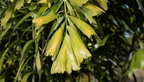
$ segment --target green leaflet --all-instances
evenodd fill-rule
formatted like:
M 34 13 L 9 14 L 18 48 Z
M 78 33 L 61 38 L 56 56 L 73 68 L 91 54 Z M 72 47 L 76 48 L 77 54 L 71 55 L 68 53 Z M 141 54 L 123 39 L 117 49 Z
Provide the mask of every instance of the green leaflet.
M 63 2 L 63 0 L 62 0 L 58 2 L 49 9 L 43 14 L 41 15 L 43 16 L 48 15 L 52 15 L 57 13 L 61 6 Z
M 36 17 L 38 17 L 42 14 L 49 8 L 47 4 L 42 4 L 42 8 L 41 6 L 39 10 L 36 14 Z
M 5 78 L 0 78 L 0 82 L 5 82 Z
M 138 49 L 134 54 L 134 55 L 130 64 L 129 72 L 128 72 L 130 77 L 132 77 L 133 71 L 135 69 L 144 69 L 144 49 Z
M 18 22 L 14 28 L 14 32 L 16 30 L 19 25 L 21 25 L 21 23 L 23 23 L 26 19 L 32 15 L 32 12 L 30 12 L 27 14 Z
M 9 46 L 4 52 L 1 57 L 0 60 L 0 73 L 2 70 L 2 66 L 6 55 L 10 48 Z
M 3 28 L 5 28 L 4 31 L 3 30 L 0 34 L 0 42 L 4 36 L 5 34 L 6 36 L 7 31 L 10 29 L 11 25 L 12 24 L 8 24 Z
M 98 47 L 104 46 L 107 41 L 109 37 L 109 35 L 107 35 L 103 40 L 99 41 L 98 42 L 98 43 L 94 45 L 95 49 L 100 48 Z
M 88 20 L 89 20 L 90 24 L 93 23 L 93 18 L 92 18 L 94 15 L 92 11 L 88 9 L 83 9 L 79 11 L 81 12 L 85 15 Z
M 56 18 L 56 15 L 46 15 L 48 16 L 43 16 L 35 18 L 32 22 L 35 23 L 39 26 L 43 25 L 44 24 L 48 23 L 52 21 Z
M 12 16 L 13 18 L 13 15 L 16 9 L 20 9 L 24 4 L 24 0 L 14 0 L 11 5 L 7 10 L 5 13 L 5 15 L 3 19 L 1 21 L 1 25 L 4 26 L 5 26 L 5 25 Z
M 5 57 L 6 56 L 8 52 L 15 43 L 16 42 L 13 43 L 8 47 L 6 49 L 3 53 L 2 55 L 1 53 L 0 62 L 0 73 L 2 71 L 2 67 Z
M 34 40 L 29 40 L 24 46 L 22 52 L 22 56 L 20 61 L 18 70 L 15 78 L 15 82 L 16 82 L 19 75 L 25 66 L 26 64 L 29 60 L 30 59 L 34 56 L 33 55 L 29 58 L 26 60 L 26 57 L 28 53 L 34 42 Z
M 26 58 L 21 62 L 17 72 L 16 75 L 14 82 L 16 82 L 21 72 L 24 68 L 29 60 L 33 57 L 33 55 L 31 56 L 26 60 Z
M 26 42 L 23 48 L 22 52 L 22 56 L 20 62 L 21 63 L 26 57 L 29 52 L 30 48 L 33 46 L 34 42 L 34 40 L 30 40 Z
M 39 50 L 36 56 L 36 66 L 38 71 L 42 70 L 41 69 L 41 60 Z
M 91 35 L 96 34 L 93 28 L 89 25 L 83 21 L 79 19 L 72 16 L 69 16 L 70 18 L 79 29 L 89 38 L 91 38 Z
M 2 5 L 6 5 L 4 1 L 2 0 L 0 0 L 0 4 Z
M 15 31 L 20 24 L 24 22 L 27 18 L 31 16 L 32 13 L 31 12 L 27 14 L 15 25 L 17 26 L 15 26 L 13 31 Z M 8 22 L 8 24 L 4 26 L 5 30 L 1 33 L 0 32 L 1 36 L 0 34 L 0 41 L 4 36 L 5 34 L 6 36 L 7 31 L 10 29 L 12 24 L 9 24 Z M 1 20 L 3 21 L 2 23 L 4 24 L 6 23 L 7 18 L 6 21 L 5 18 Z M 4 21 L 5 19 L 5 23 L 4 22 Z M 8 28 L 6 28 L 6 27 L 7 27 Z
M 48 38 L 50 38 L 50 37 L 58 27 L 61 23 L 63 21 L 64 17 L 59 17 L 56 22 L 54 22 L 53 26 L 51 28 Z

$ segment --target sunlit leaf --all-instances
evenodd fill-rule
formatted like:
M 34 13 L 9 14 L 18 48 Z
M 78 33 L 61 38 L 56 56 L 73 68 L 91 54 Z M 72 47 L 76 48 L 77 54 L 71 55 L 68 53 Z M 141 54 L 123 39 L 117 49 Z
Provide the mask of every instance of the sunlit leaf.
M 2 0 L 0 3 L 0 12 L 1 16 L 0 17 L 1 21 L 0 26 L 1 24 L 0 31 L 0 44 L 3 44 L 0 47 L 0 81 L 12 81 L 16 82 L 39 81 L 58 81 L 56 77 L 56 79 L 50 74 L 61 73 L 67 72 L 69 75 L 73 71 L 80 70 L 80 65 L 84 59 L 88 59 L 91 55 L 90 51 L 87 48 L 83 41 L 84 40 L 85 42 L 87 38 L 83 38 L 86 36 L 80 36 L 81 32 L 91 39 L 91 36 L 96 34 L 92 27 L 87 23 L 82 20 L 88 20 L 91 25 L 94 22 L 92 17 L 98 14 L 100 10 L 99 7 L 92 5 L 89 7 L 87 4 L 88 0 L 80 0 L 76 1 L 72 0 L 6 0 Z M 43 56 L 45 50 L 45 56 L 51 56 L 52 61 L 50 61 L 48 57 Z M 105 45 L 106 39 L 99 44 L 101 45 Z M 50 66 L 51 68 L 51 73 L 50 72 Z M 89 1 L 90 3 L 94 1 Z M 30 75 L 33 73 L 32 77 Z M 31 72 L 28 71 L 35 71 Z M 52 63 L 52 68 L 51 66 Z
M 10 0 L 12 2 L 15 0 Z
M 46 56 L 50 56 L 48 55 L 52 56 L 52 60 L 54 60 L 57 55 L 58 52 L 60 47 L 63 35 L 63 32 L 65 24 L 64 22 L 54 34 L 50 40 L 47 45 L 46 52 Z
M 26 0 L 28 4 L 29 2 L 30 4 L 31 0 Z
M 92 11 L 91 12 L 91 13 L 93 16 L 101 14 L 103 12 L 104 12 L 102 9 L 95 5 L 88 3 L 84 5 L 84 7 Z M 89 12 L 90 12 L 90 11 L 89 10 Z
M 49 0 L 41 0 L 37 3 L 48 3 Z
M 16 4 L 15 5 L 15 9 L 20 9 L 24 4 L 24 0 L 18 0 Z
M 81 31 L 89 38 L 91 38 L 91 35 L 95 34 L 95 32 L 93 28 L 89 25 L 83 21 L 79 19 L 72 16 L 69 16 L 70 18 Z
M 51 2 L 48 0 L 41 0 L 37 3 L 42 3 L 46 5 L 47 7 L 51 7 Z
M 65 36 L 64 40 L 61 47 L 56 59 L 53 63 L 51 69 L 51 74 L 58 73 L 64 73 L 66 70 L 65 64 L 66 62 L 66 51 L 68 43 L 67 40 L 67 36 Z
M 65 37 L 61 48 L 56 59 L 53 63 L 52 65 L 51 72 L 52 74 L 57 73 L 64 73 L 66 70 L 66 72 L 71 73 L 73 69 L 74 70 L 79 70 L 80 68 L 78 63 L 73 52 L 72 48 L 71 47 L 70 38 L 68 34 L 67 33 Z
M 77 61 L 76 57 L 72 49 L 71 45 L 74 45 L 72 44 L 71 44 L 69 35 L 64 36 L 68 38 L 66 39 L 68 43 L 66 53 L 66 70 L 69 74 L 73 71 L 72 70 L 78 71 L 76 70 L 80 70 L 80 65 Z
M 73 0 L 69 0 L 70 3 L 76 6 L 80 6 L 80 7 L 88 1 L 89 0 L 79 0 L 75 1 Z
M 93 22 L 94 19 L 92 18 L 94 15 L 92 11 L 88 9 L 83 9 L 79 11 L 82 12 L 86 17 L 89 21 L 90 23 L 94 23 Z
M 48 23 L 52 21 L 56 18 L 56 15 L 50 15 L 46 16 L 43 16 L 35 18 L 32 22 L 38 24 L 36 25 L 40 26 L 44 24 Z
M 71 15 L 75 15 L 74 11 L 72 7 L 68 1 L 65 1 L 68 9 L 68 11 Z
M 70 34 L 70 38 L 72 46 L 72 48 L 75 54 L 75 56 L 77 60 L 78 64 L 80 64 L 83 60 L 84 59 L 85 59 L 91 56 L 91 54 L 87 48 L 86 47 L 82 40 L 78 34 L 78 33 L 75 27 L 68 27 L 68 31 Z M 77 44 L 78 44 L 78 45 L 77 46 Z

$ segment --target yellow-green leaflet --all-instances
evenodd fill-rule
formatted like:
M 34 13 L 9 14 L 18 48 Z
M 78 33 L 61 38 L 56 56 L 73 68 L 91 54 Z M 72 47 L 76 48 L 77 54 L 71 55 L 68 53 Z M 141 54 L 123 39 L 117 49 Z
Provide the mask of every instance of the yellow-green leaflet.
M 96 34 L 92 27 L 83 21 L 79 19 L 72 16 L 69 16 L 70 18 L 81 31 L 89 38 L 91 38 L 91 35 Z
M 49 0 L 41 0 L 37 3 L 42 3 L 46 5 L 47 7 L 51 7 L 51 4 Z
M 49 8 L 48 4 L 42 4 L 42 6 L 36 14 L 36 17 L 38 17 L 42 14 Z
M 10 0 L 12 2 L 15 0 Z
M 41 0 L 37 3 L 48 3 L 50 1 L 48 0 Z
M 28 4 L 29 2 L 30 4 L 31 0 L 26 0 Z
M 44 24 L 48 23 L 52 21 L 56 18 L 56 15 L 50 15 L 46 16 L 43 16 L 35 18 L 32 22 L 38 24 L 36 25 L 40 26 Z
M 68 43 L 67 40 L 67 36 L 65 36 L 64 41 L 63 40 L 62 46 L 55 61 L 54 61 L 52 65 L 51 72 L 52 74 L 57 73 L 64 73 L 65 69 L 66 71 L 66 65 L 65 67 L 66 61 L 66 51 Z
M 55 4 L 50 8 L 43 14 L 41 15 L 45 16 L 48 15 L 46 16 L 56 14 L 60 8 L 63 2 L 63 0 L 61 0 Z
M 107 2 L 108 4 L 108 0 L 98 0 L 99 4 L 100 2 L 101 7 L 103 7 L 106 11 L 108 9 Z
M 133 74 L 135 69 L 144 69 L 144 49 L 142 48 L 143 49 L 138 49 L 133 55 L 132 60 L 130 64 L 130 67 L 128 73 L 129 77 L 132 77 Z
M 27 82 L 28 78 L 32 73 L 33 72 L 28 72 L 30 73 L 26 73 L 22 79 L 21 82 Z
M 5 26 L 6 23 L 7 23 L 8 20 L 15 15 L 13 13 L 16 9 L 20 9 L 24 5 L 24 0 L 17 0 L 17 1 L 14 1 L 14 2 L 12 1 L 13 2 L 12 5 L 7 9 L 7 11 L 5 12 L 5 15 L 3 19 L 1 20 L 1 24 L 2 26 Z M 14 2 L 16 2 L 15 4 Z M 15 6 L 14 6 L 15 5 Z M 13 6 L 14 6 L 14 7 Z
M 24 4 L 24 0 L 18 0 L 16 4 L 15 9 L 20 9 Z
M 75 15 L 74 11 L 72 7 L 68 1 L 65 1 L 67 6 L 68 12 L 69 13 L 71 14 L 69 15 Z
M 47 45 L 46 52 L 46 56 L 47 56 L 51 55 L 52 56 L 52 60 L 55 60 L 55 56 L 56 57 L 61 44 L 63 33 L 63 31 L 65 24 L 64 22 L 60 27 L 54 34 L 50 40 Z
M 6 12 L 4 17 L 1 21 L 1 25 L 4 26 L 5 26 L 5 25 L 10 18 L 13 14 L 11 10 L 9 8 Z
M 69 0 L 70 3 L 74 5 L 79 6 L 80 6 L 81 8 L 82 4 L 84 4 L 89 0 L 76 0 L 78 1 L 73 0 Z
M 94 12 L 90 10 L 85 8 L 86 9 L 81 9 L 80 12 L 82 12 L 89 21 L 91 23 L 93 23 L 93 18 L 92 17 L 94 16 Z
M 74 53 L 71 46 L 72 45 L 74 44 L 71 44 L 69 35 L 67 33 L 66 36 L 67 39 L 66 39 L 68 43 L 66 53 L 66 69 L 67 73 L 71 74 L 70 73 L 73 71 L 71 70 L 76 70 L 74 71 L 79 70 L 80 70 L 80 64 L 78 63 Z
M 97 6 L 93 4 L 88 3 L 84 5 L 84 7 L 92 11 L 91 14 L 92 12 L 93 16 L 101 14 L 103 12 L 104 12 L 102 9 Z
M 40 53 L 38 52 L 36 56 L 36 66 L 38 71 L 41 70 L 41 64 Z
M 78 64 L 80 64 L 83 60 L 84 59 L 85 59 L 91 56 L 90 52 L 88 50 L 83 42 L 79 36 L 75 27 L 70 27 L 69 25 L 68 30 L 69 34 L 70 32 L 70 38 L 72 46 L 72 48 L 75 54 L 75 56 L 77 60 Z
M 70 74 L 72 71 L 73 70 L 80 70 L 80 67 L 78 66 L 80 66 L 77 61 L 73 52 L 72 48 L 71 47 L 70 38 L 68 34 L 66 34 L 66 35 L 63 42 L 62 46 L 58 55 L 56 59 L 52 65 L 51 72 L 52 74 L 57 73 L 64 73 L 64 71 L 65 71 Z

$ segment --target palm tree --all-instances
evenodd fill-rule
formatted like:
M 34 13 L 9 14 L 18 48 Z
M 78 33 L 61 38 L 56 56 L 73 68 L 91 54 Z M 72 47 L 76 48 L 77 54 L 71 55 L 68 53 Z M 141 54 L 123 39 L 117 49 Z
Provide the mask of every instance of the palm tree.
M 143 59 L 143 29 L 142 27 L 143 23 L 141 10 L 139 10 L 136 1 L 128 2 L 128 1 L 123 0 L 123 2 L 120 0 L 109 0 L 109 2 L 106 0 L 48 0 L 2 0 L 0 3 L 0 20 L 1 18 L 0 27 L 0 82 L 20 81 L 37 82 L 49 82 L 78 81 L 86 82 L 95 81 L 109 82 L 123 80 L 125 79 L 125 75 L 136 76 L 133 74 L 133 70 L 139 68 L 143 69 L 143 65 L 141 63 Z M 130 58 L 132 53 L 133 59 Z M 106 5 L 110 2 L 109 6 Z M 135 65 L 135 61 L 137 62 Z M 127 17 L 124 16 L 127 15 Z M 136 21 L 139 20 L 139 22 Z
M 8 81 L 12 80 L 17 81 L 25 81 L 30 75 L 33 82 L 35 82 L 37 76 L 39 81 L 40 82 L 42 81 L 42 76 L 48 77 L 52 77 L 51 73 L 52 74 L 59 73 L 64 73 L 71 74 L 72 70 L 76 71 L 80 70 L 80 64 L 86 59 L 92 55 L 81 38 L 88 38 L 92 40 L 92 36 L 95 36 L 97 41 L 100 41 L 100 39 L 94 30 L 89 24 L 97 24 L 92 17 L 98 15 L 107 10 L 107 0 L 95 1 L 98 5 L 93 4 L 92 5 L 93 1 L 84 0 L 80 0 L 76 2 L 73 0 L 38 0 L 40 1 L 32 0 L 10 0 L 6 1 L 1 1 L 1 11 L 0 15 L 1 21 L 0 25 L 1 25 L 0 31 L 1 33 L 0 39 L 1 43 L 1 52 L 0 50 L 1 58 L 0 69 L 1 77 L 1 81 Z M 46 56 L 51 56 L 51 59 L 50 59 Z M 11 78 L 6 79 L 9 75 Z M 8 73 L 11 69 L 12 72 Z M 54 78 L 48 79 L 50 80 Z

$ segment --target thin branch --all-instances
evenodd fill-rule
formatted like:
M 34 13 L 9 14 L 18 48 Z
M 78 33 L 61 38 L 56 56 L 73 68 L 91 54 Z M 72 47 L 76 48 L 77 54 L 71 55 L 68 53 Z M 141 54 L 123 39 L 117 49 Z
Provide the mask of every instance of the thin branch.
M 143 5 L 142 5 L 140 0 L 136 0 L 138 5 L 139 6 L 141 11 L 143 14 L 144 17 L 144 9 Z
M 137 82 L 137 78 L 136 78 L 135 74 L 133 74 L 134 82 Z

